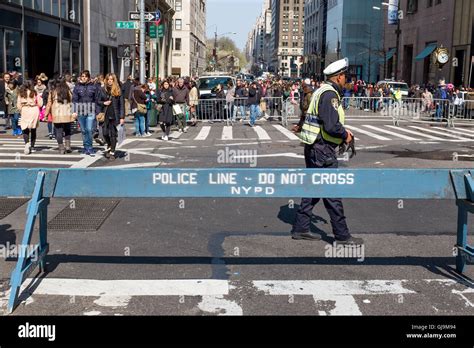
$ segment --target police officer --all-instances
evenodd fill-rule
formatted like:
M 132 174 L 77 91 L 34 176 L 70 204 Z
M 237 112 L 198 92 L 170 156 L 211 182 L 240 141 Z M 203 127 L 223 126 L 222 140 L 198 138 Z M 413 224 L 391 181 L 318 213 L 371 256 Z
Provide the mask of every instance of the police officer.
M 342 59 L 331 64 L 324 70 L 327 80 L 319 89 L 315 91 L 310 105 L 307 114 L 302 116 L 299 124 L 294 127 L 293 131 L 300 134 L 300 139 L 305 145 L 305 160 L 307 168 L 338 168 L 336 149 L 343 143 L 349 144 L 353 138 L 352 132 L 344 128 L 345 116 L 341 102 L 343 94 L 342 89 L 346 82 L 346 72 L 348 68 L 348 59 Z M 363 239 L 352 237 L 348 229 L 341 199 L 322 199 L 330 217 L 336 244 L 363 245 Z M 303 198 L 292 231 L 292 238 L 296 240 L 320 240 L 322 236 L 309 232 L 313 209 L 321 198 Z

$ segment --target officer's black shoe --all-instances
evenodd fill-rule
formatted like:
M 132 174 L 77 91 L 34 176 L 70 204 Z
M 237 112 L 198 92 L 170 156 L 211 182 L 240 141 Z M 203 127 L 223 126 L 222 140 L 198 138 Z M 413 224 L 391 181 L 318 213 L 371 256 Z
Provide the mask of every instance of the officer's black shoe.
M 292 232 L 292 239 L 295 240 L 303 240 L 320 241 L 322 237 L 320 235 L 312 233 L 313 232 Z
M 339 245 L 362 245 L 364 244 L 364 240 L 362 238 L 358 238 L 354 237 L 351 236 L 349 239 L 345 240 L 335 240 L 335 243 Z

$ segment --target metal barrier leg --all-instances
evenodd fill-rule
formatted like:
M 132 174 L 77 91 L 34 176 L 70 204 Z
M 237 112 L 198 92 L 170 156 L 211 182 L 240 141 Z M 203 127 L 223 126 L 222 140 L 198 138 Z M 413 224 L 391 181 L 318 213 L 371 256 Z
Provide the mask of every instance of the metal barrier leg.
M 37 178 L 36 183 L 32 197 L 28 205 L 26 224 L 22 242 L 19 251 L 17 264 L 11 276 L 11 289 L 7 312 L 12 313 L 16 306 L 20 292 L 21 286 L 24 281 L 35 268 L 39 264 L 41 270 L 45 270 L 45 258 L 49 250 L 49 246 L 47 243 L 47 207 L 49 203 L 49 198 L 43 198 L 43 188 L 46 174 L 43 172 L 39 172 Z M 34 247 L 29 254 L 29 248 L 34 230 L 35 222 L 38 215 L 40 216 L 40 243 Z
M 458 202 L 458 215 L 457 238 L 457 245 L 456 268 L 459 273 L 463 273 L 466 264 L 464 254 L 464 250 L 466 250 L 467 243 L 468 217 L 468 213 L 464 206 L 464 202 Z

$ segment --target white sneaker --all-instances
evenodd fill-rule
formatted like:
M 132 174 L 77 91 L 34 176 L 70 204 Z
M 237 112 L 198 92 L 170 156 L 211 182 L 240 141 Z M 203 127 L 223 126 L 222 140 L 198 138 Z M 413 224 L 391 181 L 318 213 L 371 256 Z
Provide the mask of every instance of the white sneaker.
M 145 137 L 150 137 L 153 135 L 151 133 L 147 133 L 146 132 Z
M 31 152 L 31 147 L 30 143 L 26 143 L 28 144 L 25 144 L 24 153 L 25 155 L 29 155 Z
M 164 136 L 163 135 L 162 140 L 167 141 L 168 141 L 168 136 Z
M 183 130 L 181 129 L 178 130 L 179 133 L 183 133 Z

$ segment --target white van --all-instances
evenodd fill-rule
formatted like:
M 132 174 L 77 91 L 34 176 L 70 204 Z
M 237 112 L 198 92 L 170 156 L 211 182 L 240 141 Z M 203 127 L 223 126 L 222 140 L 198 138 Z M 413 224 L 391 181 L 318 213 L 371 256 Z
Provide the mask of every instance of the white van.
M 389 89 L 393 92 L 400 88 L 402 95 L 402 97 L 408 97 L 409 93 L 409 87 L 407 83 L 403 82 L 398 82 L 391 80 L 385 80 L 377 83 L 377 88 L 381 85 L 387 85 Z

